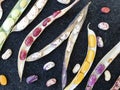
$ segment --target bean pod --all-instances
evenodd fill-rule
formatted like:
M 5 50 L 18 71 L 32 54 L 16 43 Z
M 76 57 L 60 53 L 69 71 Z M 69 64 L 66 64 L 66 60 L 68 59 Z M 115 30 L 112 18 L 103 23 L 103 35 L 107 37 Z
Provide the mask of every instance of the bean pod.
M 119 56 L 120 50 L 120 42 L 117 44 L 104 56 L 97 65 L 91 74 L 89 79 L 87 83 L 86 90 L 92 90 L 92 89 L 99 78 L 108 66 L 112 63 L 115 58 L 115 56 L 116 58 L 118 54 Z
M 80 69 L 77 74 L 72 81 L 64 90 L 70 90 L 71 89 L 72 90 L 76 88 L 82 81 L 87 74 L 92 65 L 93 62 L 96 54 L 96 49 L 97 45 L 96 36 L 93 30 L 89 29 L 89 23 L 87 28 L 88 30 L 88 49 L 86 57 Z
M 78 30 L 77 33 L 75 29 L 73 33 L 75 33 L 73 34 L 78 33 L 79 29 L 78 31 L 79 27 L 78 29 L 79 26 L 77 25 L 75 25 L 81 21 L 82 23 L 83 21 L 82 22 L 81 19 L 84 20 L 83 17 L 84 17 L 83 12 L 84 14 L 84 10 L 80 12 L 76 17 L 69 25 L 65 31 L 63 32 L 54 40 L 48 45 L 46 46 L 41 50 L 32 54 L 29 56 L 28 56 L 26 61 L 29 62 L 38 60 L 43 57 L 47 55 L 57 48 L 59 46 L 68 38 L 70 34 L 73 30 L 74 28 Z
M 66 85 L 67 79 L 67 70 L 70 59 L 71 54 L 73 50 L 74 46 L 78 36 L 84 22 L 86 18 L 88 10 L 88 8 L 91 2 L 90 2 L 81 10 L 83 11 L 79 11 L 81 12 L 76 16 L 78 17 L 74 19 L 78 21 L 77 22 L 74 26 L 73 30 L 70 35 L 68 39 L 67 47 L 66 47 L 64 59 L 63 63 L 62 76 L 62 87 L 63 89 Z
M 33 20 L 37 17 L 42 10 L 46 4 L 48 0 L 37 0 L 31 9 L 27 14 L 26 16 L 25 16 L 13 27 L 12 32 L 16 32 L 24 30 Z
M 22 44 L 19 51 L 18 60 L 18 72 L 20 79 L 21 81 L 22 79 L 23 71 L 26 59 L 28 52 L 32 45 L 35 41 L 41 34 L 47 26 L 48 26 L 54 21 L 58 18 L 60 18 L 62 16 L 76 4 L 79 0 L 75 0 L 71 5 L 61 10 L 59 10 L 53 13 L 53 14 L 46 18 L 39 24 L 27 35 Z
M 13 27 L 21 15 L 24 11 L 31 1 L 32 0 L 18 0 L 18 1 L 10 13 L 6 19 L 3 23 L 1 27 L 0 28 L 0 52 L 4 43 L 11 31 Z

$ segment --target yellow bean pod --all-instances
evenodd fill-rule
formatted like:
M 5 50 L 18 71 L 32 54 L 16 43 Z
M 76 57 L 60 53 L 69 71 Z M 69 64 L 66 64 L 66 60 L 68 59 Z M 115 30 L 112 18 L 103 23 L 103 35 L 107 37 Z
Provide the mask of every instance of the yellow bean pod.
M 93 30 L 89 29 L 89 23 L 87 28 L 88 30 L 88 51 L 85 59 L 79 71 L 72 81 L 64 90 L 74 90 L 82 81 L 86 75 L 90 68 L 94 60 L 96 52 L 96 46 L 97 48 L 96 41 L 96 36 Z

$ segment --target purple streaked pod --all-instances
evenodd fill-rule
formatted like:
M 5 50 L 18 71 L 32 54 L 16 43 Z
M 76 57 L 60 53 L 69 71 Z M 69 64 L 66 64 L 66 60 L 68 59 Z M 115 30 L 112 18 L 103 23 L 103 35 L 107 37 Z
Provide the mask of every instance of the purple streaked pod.
M 92 89 L 99 78 L 103 73 L 106 69 L 114 60 L 120 53 L 120 40 L 106 55 L 102 58 L 95 68 L 91 74 L 89 79 L 87 83 L 86 90 L 92 90 Z M 94 77 L 96 79 L 93 79 L 93 75 Z
M 46 18 L 41 22 L 27 35 L 22 44 L 19 51 L 18 58 L 18 72 L 20 79 L 21 82 L 22 78 L 25 62 L 27 57 L 27 55 L 32 45 L 35 41 L 42 33 L 45 29 L 46 28 L 54 21 L 62 16 L 68 11 L 78 2 L 79 2 L 79 0 L 75 0 L 72 4 L 65 8 L 61 10 L 59 10 L 53 13 L 53 14 Z

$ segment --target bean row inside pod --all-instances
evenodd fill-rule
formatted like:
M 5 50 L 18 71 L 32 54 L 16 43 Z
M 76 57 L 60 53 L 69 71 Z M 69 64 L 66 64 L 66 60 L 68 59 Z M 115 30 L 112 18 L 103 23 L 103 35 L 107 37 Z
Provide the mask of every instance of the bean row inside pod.
M 20 17 L 27 7 L 31 1 L 32 0 L 18 0 L 18 1 L 9 14 L 6 19 L 3 23 L 1 27 L 0 28 L 0 52 L 7 38 L 12 30 L 13 27 Z

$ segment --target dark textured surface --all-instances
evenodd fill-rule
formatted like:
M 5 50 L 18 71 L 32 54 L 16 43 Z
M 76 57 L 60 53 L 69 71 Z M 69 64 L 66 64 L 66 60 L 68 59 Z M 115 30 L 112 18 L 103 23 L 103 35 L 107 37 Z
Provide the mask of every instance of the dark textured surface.
M 49 0 L 45 8 L 41 13 L 24 31 L 17 33 L 12 33 L 8 38 L 1 52 L 0 53 L 0 57 L 3 52 L 5 52 L 10 47 L 13 51 L 13 56 L 9 58 L 10 59 L 5 61 L 0 58 L 0 74 L 4 74 L 7 76 L 8 80 L 8 85 L 3 87 L 4 86 L 0 86 L 0 90 L 61 90 L 61 81 L 62 63 L 64 58 L 64 54 L 67 41 L 66 40 L 63 44 L 50 54 L 35 62 L 28 63 L 27 62 L 24 71 L 23 80 L 20 84 L 17 69 L 17 59 L 18 51 L 26 35 L 42 20 L 46 17 L 53 13 L 56 10 L 64 8 L 64 7 L 68 5 L 63 5 L 57 2 L 57 0 Z M 89 21 L 90 22 L 91 22 L 90 28 L 94 30 L 96 34 L 103 37 L 104 43 L 105 44 L 103 48 L 98 48 L 96 57 L 91 69 L 83 81 L 75 90 L 85 90 L 85 87 L 90 74 L 91 73 L 93 69 L 103 56 L 116 44 L 120 41 L 120 7 L 119 9 L 120 4 L 120 0 L 92 0 L 92 4 L 90 6 L 88 13 L 87 18 L 83 26 L 81 33 L 80 33 L 74 48 L 74 50 L 71 56 L 71 59 L 68 70 L 68 84 L 72 80 L 75 75 L 72 73 L 72 69 L 76 63 L 78 63 L 82 64 L 83 61 L 86 55 L 87 49 L 87 31 L 86 27 Z M 32 47 L 29 53 L 30 54 L 41 49 L 46 45 L 56 38 L 68 25 L 73 19 L 78 12 L 87 4 L 88 0 L 82 0 L 65 15 L 61 18 L 57 20 L 45 30 L 43 34 L 39 37 Z M 119 55 L 107 69 L 111 72 L 112 76 L 111 80 L 107 83 L 104 79 L 104 75 L 103 74 L 95 85 L 93 90 L 109 90 L 112 86 L 117 78 L 120 74 L 120 57 Z M 18 0 L 5 0 L 3 4 L 2 5 L 4 10 L 4 14 L 2 20 L 0 20 L 0 25 L 1 25 L 9 13 L 10 11 L 17 1 Z M 31 74 L 36 74 L 39 76 L 39 80 L 36 82 L 32 84 L 28 85 L 25 81 L 28 76 L 33 75 Z M 110 25 L 110 30 L 106 31 L 99 30 L 97 26 L 99 22 L 104 21 L 109 23 Z M 52 69 L 49 71 L 43 71 L 43 65 L 49 61 L 53 61 L 56 63 L 56 67 Z M 57 83 L 54 85 L 48 88 L 46 86 L 46 81 L 51 78 L 53 78 L 54 76 L 57 80 Z M 111 12 L 108 14 L 102 14 L 100 11 L 101 7 L 104 7 L 102 6 L 107 6 L 111 8 Z M 32 6 L 36 0 L 32 0 L 32 1 L 30 5 L 22 16 L 23 17 Z

